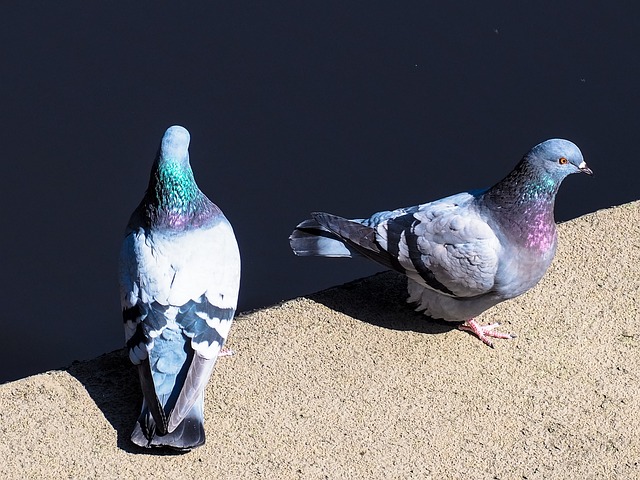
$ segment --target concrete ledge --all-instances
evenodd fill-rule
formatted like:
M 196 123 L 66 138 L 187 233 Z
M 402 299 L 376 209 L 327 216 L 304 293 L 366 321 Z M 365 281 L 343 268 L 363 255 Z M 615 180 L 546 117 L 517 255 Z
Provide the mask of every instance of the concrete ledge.
M 141 399 L 136 376 L 123 351 L 0 386 L 0 477 L 5 478 L 377 478 L 582 478 L 640 478 L 640 382 L 637 367 L 640 363 L 640 201 L 583 216 L 560 226 L 559 253 L 545 278 L 534 290 L 483 315 L 483 322 L 502 321 L 506 330 L 519 334 L 514 341 L 499 341 L 493 350 L 447 325 L 429 321 L 406 306 L 403 280 L 388 272 L 238 317 L 229 342 L 237 355 L 219 361 L 206 394 L 207 445 L 185 455 L 147 454 L 128 441 Z

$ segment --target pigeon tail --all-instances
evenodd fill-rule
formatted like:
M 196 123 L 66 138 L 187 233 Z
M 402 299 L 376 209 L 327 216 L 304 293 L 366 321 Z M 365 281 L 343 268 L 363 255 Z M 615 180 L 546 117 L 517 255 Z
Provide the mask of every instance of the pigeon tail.
M 189 412 L 176 428 L 169 433 L 160 434 L 156 426 L 155 421 L 149 410 L 145 404 L 132 432 L 131 437 L 132 442 L 140 447 L 149 448 L 159 448 L 163 447 L 185 452 L 205 444 L 205 436 L 203 414 L 203 410 L 204 394 L 202 393 Z
M 144 397 L 142 409 L 131 437 L 134 444 L 147 448 L 156 447 L 166 447 L 181 451 L 186 451 L 204 444 L 203 407 L 204 389 L 213 369 L 217 355 L 210 359 L 200 358 L 191 347 L 191 340 L 182 332 L 166 326 L 160 335 L 154 336 L 154 346 L 147 359 L 142 360 L 138 366 L 139 379 Z
M 297 256 L 343 257 L 348 258 L 360 255 L 353 249 L 348 247 L 340 237 L 322 225 L 316 219 L 309 219 L 299 224 L 289 238 L 291 248 Z
M 325 228 L 337 236 L 345 245 L 349 250 L 371 259 L 390 269 L 398 270 L 402 273 L 406 272 L 386 250 L 382 249 L 377 241 L 377 233 L 375 228 L 366 224 L 367 220 L 355 219 L 351 220 L 338 216 L 322 212 L 312 213 L 313 218 Z

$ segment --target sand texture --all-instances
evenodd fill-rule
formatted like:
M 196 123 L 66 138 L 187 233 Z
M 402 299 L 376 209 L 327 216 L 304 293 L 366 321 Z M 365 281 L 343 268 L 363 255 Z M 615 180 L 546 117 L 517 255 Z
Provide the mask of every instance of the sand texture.
M 406 305 L 403 278 L 390 272 L 238 316 L 229 343 L 237 355 L 219 360 L 206 393 L 206 445 L 184 455 L 153 454 L 133 446 L 129 440 L 141 398 L 135 371 L 122 351 L 0 386 L 0 478 L 147 478 L 384 479 L 388 478 L 553 479 L 640 479 L 640 279 L 640 201 L 587 215 L 560 226 L 559 252 L 545 277 L 533 291 L 484 313 L 481 322 L 503 321 L 503 330 L 519 334 L 513 341 L 499 340 L 493 350 L 466 333 L 426 319 Z

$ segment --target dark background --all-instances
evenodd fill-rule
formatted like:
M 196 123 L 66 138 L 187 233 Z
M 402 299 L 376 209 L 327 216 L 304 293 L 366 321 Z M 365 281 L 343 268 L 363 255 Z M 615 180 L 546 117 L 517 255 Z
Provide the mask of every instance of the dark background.
M 119 246 L 128 217 L 143 195 L 159 140 L 167 126 L 180 123 L 191 131 L 191 162 L 200 188 L 221 207 L 234 226 L 243 257 L 243 277 L 239 310 L 253 309 L 377 272 L 380 268 L 366 261 L 296 258 L 289 250 L 287 236 L 310 211 L 323 210 L 349 217 L 363 217 L 380 210 L 422 203 L 467 189 L 488 186 L 501 179 L 530 147 L 550 137 L 566 137 L 578 144 L 596 177 L 572 176 L 564 184 L 557 200 L 556 219 L 565 220 L 602 208 L 639 199 L 637 159 L 640 7 L 635 2 L 458 2 L 261 2 L 82 2 L 25 1 L 4 3 L 0 17 L 0 116 L 2 235 L 1 382 L 61 366 L 119 348 L 123 342 L 116 271 Z M 584 248 L 590 248 L 596 239 L 584 238 Z

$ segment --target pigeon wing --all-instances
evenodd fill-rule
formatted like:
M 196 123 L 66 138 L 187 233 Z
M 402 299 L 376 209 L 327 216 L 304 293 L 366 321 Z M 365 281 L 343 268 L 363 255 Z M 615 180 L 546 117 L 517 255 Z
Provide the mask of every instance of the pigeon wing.
M 174 304 L 182 304 L 176 316 L 176 321 L 181 327 L 184 334 L 191 339 L 191 346 L 194 352 L 184 383 L 169 418 L 168 429 L 169 434 L 184 420 L 195 403 L 202 395 L 213 369 L 220 351 L 228 336 L 237 305 L 240 275 L 240 257 L 236 241 L 230 226 L 226 221 L 220 223 L 212 229 L 197 234 L 203 237 L 192 245 L 192 257 L 183 264 L 172 280 L 168 299 Z M 201 254 L 206 245 L 206 256 Z
M 501 246 L 496 234 L 475 208 L 474 195 L 463 193 L 441 200 L 420 206 L 416 211 L 389 218 L 376 226 L 377 241 L 395 258 L 405 274 L 425 287 L 453 297 L 472 297 L 489 292 L 494 286 Z

